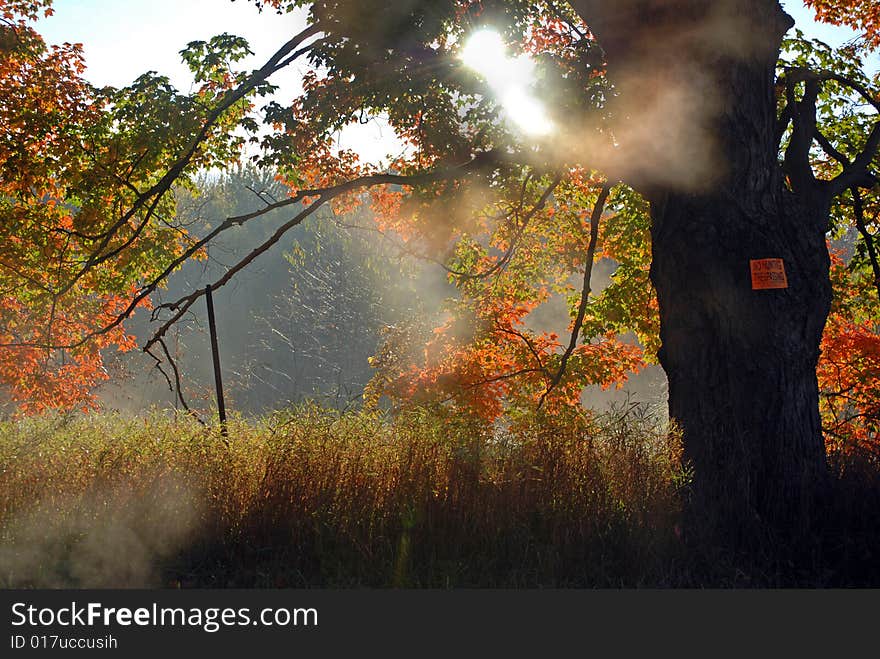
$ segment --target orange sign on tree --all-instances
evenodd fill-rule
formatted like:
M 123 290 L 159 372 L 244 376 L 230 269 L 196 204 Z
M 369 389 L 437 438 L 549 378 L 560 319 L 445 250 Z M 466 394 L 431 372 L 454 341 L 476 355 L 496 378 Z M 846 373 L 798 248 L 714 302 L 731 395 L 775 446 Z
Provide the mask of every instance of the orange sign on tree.
M 769 259 L 750 260 L 752 284 L 753 290 L 777 289 L 783 289 L 788 288 L 788 284 L 783 259 L 775 258 Z

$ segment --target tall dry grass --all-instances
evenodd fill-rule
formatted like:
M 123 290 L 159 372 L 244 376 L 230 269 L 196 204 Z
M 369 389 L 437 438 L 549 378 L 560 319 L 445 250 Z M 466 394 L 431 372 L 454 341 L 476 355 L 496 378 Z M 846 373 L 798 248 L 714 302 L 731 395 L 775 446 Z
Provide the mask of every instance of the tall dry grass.
M 188 418 L 161 415 L 139 418 L 105 415 L 42 418 L 0 423 L 0 587 L 388 587 L 557 587 L 851 585 L 880 585 L 876 548 L 880 539 L 880 482 L 878 465 L 835 462 L 837 493 L 826 514 L 827 535 L 817 539 L 800 566 L 766 555 L 745 563 L 710 547 L 683 546 L 677 527 L 689 476 L 681 469 L 679 441 L 640 406 L 628 406 L 598 417 L 521 418 L 495 429 L 443 409 L 413 410 L 393 416 L 364 412 L 337 413 L 307 405 L 257 421 L 231 420 L 228 446 L 215 430 L 206 430 Z
M 125 418 L 120 416 L 50 417 L 0 424 L 0 586 L 436 586 L 616 586 L 666 583 L 670 552 L 675 552 L 680 474 L 675 439 L 635 408 L 599 419 L 529 420 L 501 430 L 439 410 L 416 410 L 395 416 L 362 412 L 341 414 L 306 406 L 257 422 L 231 421 L 229 444 L 184 417 Z

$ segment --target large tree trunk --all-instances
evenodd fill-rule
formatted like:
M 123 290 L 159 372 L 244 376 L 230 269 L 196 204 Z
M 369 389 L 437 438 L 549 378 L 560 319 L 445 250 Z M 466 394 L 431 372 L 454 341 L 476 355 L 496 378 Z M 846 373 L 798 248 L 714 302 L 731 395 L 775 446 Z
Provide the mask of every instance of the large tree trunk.
M 662 347 L 659 358 L 669 378 L 669 416 L 679 422 L 684 433 L 685 457 L 694 468 L 691 508 L 702 528 L 739 546 L 750 546 L 754 532 L 770 531 L 792 540 L 806 531 L 815 502 L 827 479 L 819 415 L 816 371 L 821 335 L 830 304 L 829 262 L 823 232 L 814 228 L 822 212 L 777 189 L 757 189 L 747 182 L 730 191 L 737 199 L 719 193 L 695 196 L 668 195 L 663 202 L 654 202 L 653 257 L 651 276 L 660 301 Z M 750 259 L 783 258 L 789 285 L 788 289 L 752 290 L 750 275 Z
M 635 133 L 623 148 L 633 154 L 622 163 L 624 175 L 646 193 L 653 206 L 653 259 L 651 277 L 659 297 L 662 347 L 659 357 L 669 379 L 669 410 L 683 431 L 685 454 L 694 474 L 690 503 L 691 521 L 713 538 L 742 548 L 765 543 L 767 531 L 777 540 L 791 540 L 807 529 L 816 498 L 826 486 L 827 474 L 819 416 L 816 371 L 821 336 L 830 305 L 829 259 L 825 241 L 829 203 L 819 192 L 797 195 L 788 189 L 778 162 L 774 76 L 781 36 L 792 25 L 775 0 L 729 0 L 720 2 L 640 0 L 609 3 L 574 2 L 607 51 L 610 75 L 619 81 L 621 113 L 628 122 L 653 122 L 652 131 Z M 750 261 L 782 258 L 789 287 L 753 291 Z M 665 99 L 663 116 L 650 110 L 652 99 Z

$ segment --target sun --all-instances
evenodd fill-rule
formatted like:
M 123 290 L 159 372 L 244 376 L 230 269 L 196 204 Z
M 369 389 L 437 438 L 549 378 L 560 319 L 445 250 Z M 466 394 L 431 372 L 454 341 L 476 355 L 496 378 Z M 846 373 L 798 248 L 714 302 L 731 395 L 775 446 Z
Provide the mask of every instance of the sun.
M 546 135 L 553 131 L 554 127 L 542 102 L 535 95 L 533 91 L 535 80 L 535 63 L 529 56 L 510 57 L 502 36 L 495 30 L 484 28 L 471 34 L 461 51 L 460 56 L 464 64 L 480 75 L 492 90 L 495 97 L 499 102 L 506 118 L 525 134 L 536 137 Z

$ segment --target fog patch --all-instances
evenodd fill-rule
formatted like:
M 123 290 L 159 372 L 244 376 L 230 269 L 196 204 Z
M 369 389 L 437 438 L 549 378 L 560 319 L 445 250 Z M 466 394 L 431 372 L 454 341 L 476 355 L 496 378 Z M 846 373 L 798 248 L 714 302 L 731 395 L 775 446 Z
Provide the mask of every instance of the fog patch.
M 661 423 L 666 423 L 668 419 L 668 381 L 665 373 L 659 365 L 650 365 L 637 373 L 630 374 L 626 381 L 620 389 L 612 388 L 604 389 L 600 386 L 595 385 L 585 388 L 581 396 L 581 404 L 585 407 L 597 410 L 621 409 L 633 405 L 643 406 L 647 410 Z
M 609 176 L 631 182 L 637 187 L 658 187 L 689 193 L 701 193 L 718 186 L 727 174 L 726 146 L 716 139 L 727 108 L 737 108 L 737 98 L 731 98 L 731 81 L 718 78 L 724 60 L 748 64 L 758 76 L 762 66 L 774 61 L 779 38 L 790 21 L 775 2 L 757 11 L 732 0 L 708 3 L 697 0 L 670 3 L 659 0 L 623 0 L 613 3 L 597 3 L 586 0 L 572 0 L 571 4 L 596 33 L 598 42 L 607 54 L 609 79 L 615 90 L 606 107 L 607 120 L 601 129 L 596 127 L 594 118 L 585 117 L 580 126 L 572 124 L 560 143 L 567 145 L 569 158 L 580 151 L 592 166 L 607 172 Z
M 144 588 L 161 586 L 161 564 L 186 547 L 199 531 L 202 510 L 195 490 L 183 476 L 162 475 L 146 486 L 135 487 L 125 483 L 61 501 L 43 501 L 30 510 L 16 515 L 0 530 L 0 586 L 7 588 Z

